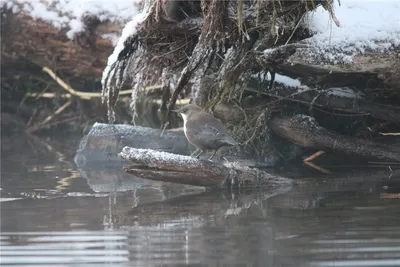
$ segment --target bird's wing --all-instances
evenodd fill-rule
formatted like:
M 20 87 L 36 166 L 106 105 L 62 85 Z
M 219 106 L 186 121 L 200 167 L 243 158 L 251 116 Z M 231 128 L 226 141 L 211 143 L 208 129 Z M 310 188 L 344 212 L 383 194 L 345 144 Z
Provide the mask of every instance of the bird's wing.
M 198 134 L 204 136 L 209 136 L 209 138 L 214 137 L 218 137 L 222 135 L 226 135 L 227 133 L 224 127 L 220 121 L 215 119 L 215 118 L 203 115 L 201 119 L 201 124 L 197 123 L 199 122 L 195 120 L 188 120 L 186 124 L 187 128 L 187 132 L 188 130 L 194 134 Z

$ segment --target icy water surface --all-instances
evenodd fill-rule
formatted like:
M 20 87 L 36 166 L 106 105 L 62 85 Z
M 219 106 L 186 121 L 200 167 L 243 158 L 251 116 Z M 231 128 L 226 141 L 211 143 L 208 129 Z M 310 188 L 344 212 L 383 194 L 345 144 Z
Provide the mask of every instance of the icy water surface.
M 341 173 L 319 177 L 310 177 L 290 187 L 278 187 L 273 190 L 234 193 L 206 191 L 202 188 L 166 184 L 138 179 L 110 166 L 83 171 L 78 169 L 72 159 L 80 137 L 61 137 L 57 139 L 18 137 L 2 137 L 1 174 L 1 210 L 0 265 L 5 266 L 165 266 L 191 265 L 200 266 L 400 266 L 400 175 L 395 169 L 366 167 L 357 171 L 351 167 Z

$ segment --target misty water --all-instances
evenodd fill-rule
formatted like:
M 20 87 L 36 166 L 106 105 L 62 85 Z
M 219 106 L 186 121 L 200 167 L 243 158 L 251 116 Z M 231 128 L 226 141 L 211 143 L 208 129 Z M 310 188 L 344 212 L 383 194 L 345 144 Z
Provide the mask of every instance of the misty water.
M 189 265 L 204 266 L 400 266 L 400 175 L 398 170 L 384 166 L 347 166 L 332 168 L 333 174 L 323 175 L 315 170 L 307 172 L 292 185 L 277 186 L 273 188 L 234 192 L 207 190 L 203 188 L 154 182 L 133 177 L 111 164 L 84 170 L 78 169 L 73 160 L 80 136 L 59 136 L 53 137 L 3 136 L 1 142 L 1 210 L 0 265 L 5 266 L 165 266 Z M 289 176 L 299 176 L 298 166 L 287 167 L 282 170 Z

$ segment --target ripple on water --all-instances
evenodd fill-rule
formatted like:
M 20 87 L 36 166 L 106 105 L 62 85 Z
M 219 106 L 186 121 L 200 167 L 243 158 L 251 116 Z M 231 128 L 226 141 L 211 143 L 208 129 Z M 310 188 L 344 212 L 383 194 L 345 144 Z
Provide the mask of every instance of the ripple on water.
M 1 265 L 8 265 L 13 264 L 35 266 L 35 265 L 62 266 L 70 266 L 70 264 L 95 264 L 114 264 L 125 263 L 129 261 L 129 256 L 127 236 L 123 232 L 81 231 L 71 232 L 5 232 L 1 233 Z

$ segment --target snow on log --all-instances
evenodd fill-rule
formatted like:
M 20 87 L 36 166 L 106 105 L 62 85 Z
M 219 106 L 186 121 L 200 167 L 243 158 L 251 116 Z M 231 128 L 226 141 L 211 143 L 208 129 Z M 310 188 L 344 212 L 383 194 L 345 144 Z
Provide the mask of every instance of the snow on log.
M 129 173 L 142 178 L 159 181 L 210 187 L 222 187 L 226 186 L 231 187 L 262 186 L 267 186 L 277 184 L 284 184 L 291 183 L 291 180 L 277 176 L 271 175 L 256 169 L 252 169 L 248 167 L 242 166 L 234 162 L 229 162 L 222 164 L 207 160 L 200 160 L 191 157 L 156 151 L 149 149 L 139 149 L 128 147 L 124 147 L 122 152 L 118 154 L 130 164 L 125 166 L 124 170 Z
M 347 1 L 334 1 L 334 12 L 337 19 L 341 23 L 339 28 L 331 23 L 331 18 L 329 13 L 321 7 L 307 14 L 306 21 L 309 30 L 313 33 L 312 37 L 301 41 L 306 47 L 300 48 L 280 67 L 281 72 L 293 77 L 301 77 L 305 80 L 318 76 L 322 76 L 320 72 L 325 72 L 328 80 L 331 82 L 344 83 L 344 86 L 349 86 L 352 81 L 361 80 L 360 74 L 367 80 L 375 79 L 373 88 L 377 82 L 377 89 L 382 89 L 381 81 L 385 87 L 395 93 L 400 90 L 400 62 L 398 56 L 400 49 L 400 1 L 387 1 L 383 4 L 376 1 L 365 1 L 349 0 Z M 341 86 L 339 84 L 331 86 Z
M 147 148 L 159 151 L 165 151 L 170 153 L 183 154 L 189 154 L 189 149 L 187 140 L 182 131 L 166 131 L 162 134 L 162 130 L 145 127 L 118 124 L 112 125 L 100 123 L 95 123 L 87 136 L 83 137 L 80 143 L 74 159 L 76 164 L 81 168 L 88 166 L 92 168 L 100 167 L 106 164 L 116 164 L 120 167 L 122 166 L 118 163 L 122 161 L 117 155 L 125 145 L 137 148 Z

